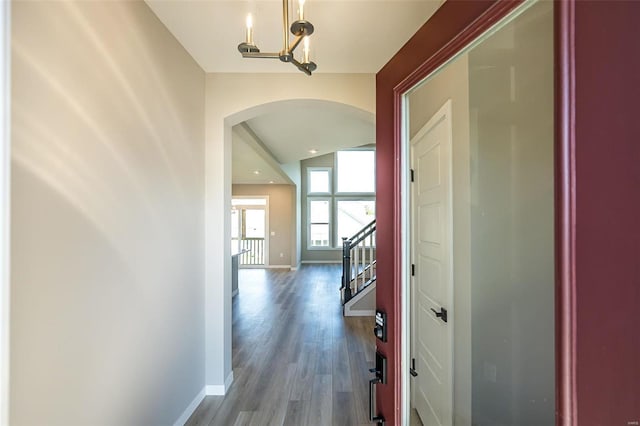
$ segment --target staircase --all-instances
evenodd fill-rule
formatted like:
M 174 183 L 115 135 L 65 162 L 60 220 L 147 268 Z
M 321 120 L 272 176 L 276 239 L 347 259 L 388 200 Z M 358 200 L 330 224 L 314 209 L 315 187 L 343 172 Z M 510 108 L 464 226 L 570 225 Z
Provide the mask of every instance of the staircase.
M 373 316 L 375 312 L 376 260 L 376 221 L 374 220 L 350 238 L 343 237 L 343 268 L 342 281 L 340 290 L 344 316 Z

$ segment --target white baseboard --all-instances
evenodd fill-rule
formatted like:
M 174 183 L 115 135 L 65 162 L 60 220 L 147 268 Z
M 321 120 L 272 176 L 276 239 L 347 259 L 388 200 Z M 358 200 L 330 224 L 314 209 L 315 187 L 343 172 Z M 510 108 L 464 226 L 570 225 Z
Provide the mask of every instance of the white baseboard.
M 225 395 L 227 391 L 228 391 L 232 384 L 234 380 L 233 370 L 232 370 L 227 377 L 225 381 Z
M 292 267 L 289 265 L 241 265 L 240 264 L 239 269 L 289 269 Z
M 232 370 L 227 377 L 223 385 L 210 385 L 206 386 L 206 395 L 222 396 L 226 394 L 234 380 L 233 372 Z
M 206 395 L 206 388 L 203 388 L 196 396 L 193 400 L 177 420 L 174 424 L 174 426 L 184 426 L 188 420 L 195 411 L 205 397 Z
M 341 264 L 342 262 L 342 260 L 333 260 L 319 261 L 308 260 L 304 261 L 301 261 L 302 264 Z
M 375 316 L 375 310 L 351 310 L 347 312 L 349 313 L 345 313 L 345 316 L 354 316 L 358 317 L 363 316 Z

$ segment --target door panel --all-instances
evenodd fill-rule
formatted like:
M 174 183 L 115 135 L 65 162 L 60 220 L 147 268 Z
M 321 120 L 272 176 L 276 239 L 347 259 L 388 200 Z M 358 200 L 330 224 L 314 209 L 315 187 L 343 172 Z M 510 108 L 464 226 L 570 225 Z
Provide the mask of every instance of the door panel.
M 418 374 L 413 380 L 412 391 L 415 407 L 425 426 L 452 424 L 452 282 L 451 171 L 451 104 L 449 100 L 417 134 L 411 142 L 411 155 L 415 181 L 412 187 L 412 258 L 416 268 L 412 283 L 414 290 L 411 306 L 414 320 L 412 327 L 412 348 Z M 434 312 L 440 312 L 442 308 L 448 310 L 448 323 L 436 316 Z

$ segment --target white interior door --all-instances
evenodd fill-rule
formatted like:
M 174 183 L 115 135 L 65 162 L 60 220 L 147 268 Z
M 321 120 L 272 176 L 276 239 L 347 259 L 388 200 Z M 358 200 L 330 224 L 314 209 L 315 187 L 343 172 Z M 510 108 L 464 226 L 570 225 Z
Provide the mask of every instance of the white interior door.
M 412 317 L 412 356 L 415 360 L 416 376 L 412 378 L 411 389 L 413 404 L 425 426 L 452 424 L 452 398 L 453 321 L 452 221 L 451 148 L 452 141 L 451 101 L 447 102 L 411 140 L 411 161 L 413 173 L 412 194 L 412 262 L 414 266 L 411 303 Z M 446 309 L 446 322 L 443 316 Z

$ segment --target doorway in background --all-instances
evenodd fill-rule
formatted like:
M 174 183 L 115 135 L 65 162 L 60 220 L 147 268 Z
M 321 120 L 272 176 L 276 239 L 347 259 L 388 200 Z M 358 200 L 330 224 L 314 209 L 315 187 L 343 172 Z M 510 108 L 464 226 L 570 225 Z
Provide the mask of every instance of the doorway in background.
M 239 265 L 246 267 L 263 267 L 268 264 L 269 257 L 268 248 L 268 196 L 241 196 L 243 197 L 232 197 L 231 226 L 231 235 L 232 253 L 241 253 L 239 256 Z

